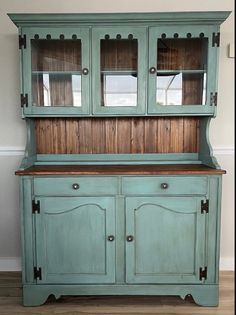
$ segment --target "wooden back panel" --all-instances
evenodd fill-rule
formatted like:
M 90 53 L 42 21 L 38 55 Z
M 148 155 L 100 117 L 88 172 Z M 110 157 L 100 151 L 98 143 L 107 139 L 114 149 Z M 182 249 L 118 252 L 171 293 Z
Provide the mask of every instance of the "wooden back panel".
M 171 117 L 169 118 L 155 117 L 148 118 L 144 117 L 138 117 L 132 118 L 127 117 L 123 118 L 46 118 L 35 119 L 36 139 L 36 150 L 38 154 L 110 154 L 133 153 L 194 153 L 198 152 L 199 132 L 199 118 L 193 117 Z

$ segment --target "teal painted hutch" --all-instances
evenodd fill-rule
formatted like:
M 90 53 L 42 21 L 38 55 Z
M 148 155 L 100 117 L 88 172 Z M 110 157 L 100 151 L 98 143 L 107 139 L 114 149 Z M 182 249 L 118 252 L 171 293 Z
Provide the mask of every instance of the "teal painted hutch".
M 191 294 L 196 303 L 205 306 L 218 306 L 220 214 L 222 171 L 213 155 L 209 139 L 209 122 L 216 114 L 217 102 L 217 64 L 220 42 L 220 25 L 228 16 L 229 12 L 175 12 L 169 13 L 83 14 L 8 14 L 19 30 L 19 45 L 21 72 L 21 100 L 22 114 L 27 126 L 27 142 L 24 159 L 16 174 L 20 176 L 21 201 L 23 291 L 23 305 L 30 306 L 43 304 L 52 293 L 57 299 L 63 295 L 177 295 L 183 298 Z

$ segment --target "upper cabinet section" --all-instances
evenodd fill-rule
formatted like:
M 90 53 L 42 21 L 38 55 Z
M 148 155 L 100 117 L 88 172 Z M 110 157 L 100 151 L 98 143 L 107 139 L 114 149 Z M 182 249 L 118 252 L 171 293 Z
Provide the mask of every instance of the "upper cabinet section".
M 201 27 L 194 27 L 188 25 L 184 26 L 151 27 L 149 31 L 149 82 L 148 105 L 148 113 L 180 114 L 210 114 L 214 113 L 216 89 L 216 78 L 217 60 L 219 37 L 218 33 L 214 33 L 214 27 L 205 26 Z
M 22 49 L 23 79 L 23 90 L 28 99 L 28 104 L 25 104 L 24 109 L 25 115 L 64 115 L 69 114 L 73 115 L 82 114 L 89 114 L 89 92 L 90 88 L 89 71 L 90 59 L 89 40 L 89 29 L 85 28 L 68 29 L 48 28 L 31 28 L 25 30 L 26 36 L 26 49 Z
M 106 14 L 14 14 L 9 16 L 19 28 L 22 78 L 21 83 L 21 101 L 24 115 L 29 117 L 44 116 L 136 116 L 179 115 L 214 115 L 217 102 L 217 63 L 220 37 L 219 28 L 230 12 L 187 12 L 184 13 Z
M 145 114 L 146 100 L 146 88 L 147 50 L 147 43 L 146 29 L 138 27 L 105 27 L 103 28 L 94 28 L 92 31 L 92 56 L 93 78 L 92 90 L 93 102 L 93 114 Z

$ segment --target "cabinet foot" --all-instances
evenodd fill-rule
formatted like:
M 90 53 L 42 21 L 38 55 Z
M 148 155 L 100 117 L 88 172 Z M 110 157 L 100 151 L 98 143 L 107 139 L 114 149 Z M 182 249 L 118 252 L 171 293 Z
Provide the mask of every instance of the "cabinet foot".
M 214 306 L 218 306 L 219 298 L 219 294 L 218 289 L 217 287 L 209 289 L 210 288 L 206 288 L 202 287 L 200 288 L 195 290 L 191 292 L 189 292 L 189 295 L 191 295 L 195 303 L 201 306 L 210 306 L 208 307 Z M 183 298 L 183 296 L 180 297 Z
M 49 296 L 52 296 L 56 298 L 54 299 L 59 299 L 60 297 L 60 295 L 51 293 L 49 293 L 47 289 L 45 291 L 42 287 L 38 288 L 36 286 L 33 290 L 30 288 L 24 287 L 23 290 L 23 305 L 26 306 L 36 306 L 43 305 L 47 300 Z

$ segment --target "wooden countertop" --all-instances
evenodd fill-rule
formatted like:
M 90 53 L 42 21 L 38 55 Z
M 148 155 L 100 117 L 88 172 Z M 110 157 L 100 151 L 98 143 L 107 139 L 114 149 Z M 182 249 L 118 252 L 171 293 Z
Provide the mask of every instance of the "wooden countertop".
M 227 172 L 220 169 L 216 169 L 203 165 L 177 164 L 171 164 L 167 165 L 49 165 L 33 166 L 28 168 L 24 170 L 18 170 L 14 173 L 21 176 L 31 175 L 35 176 L 50 175 L 182 175 L 180 174 L 187 175 L 189 174 L 196 175 L 206 174 L 211 175 L 224 174 Z

